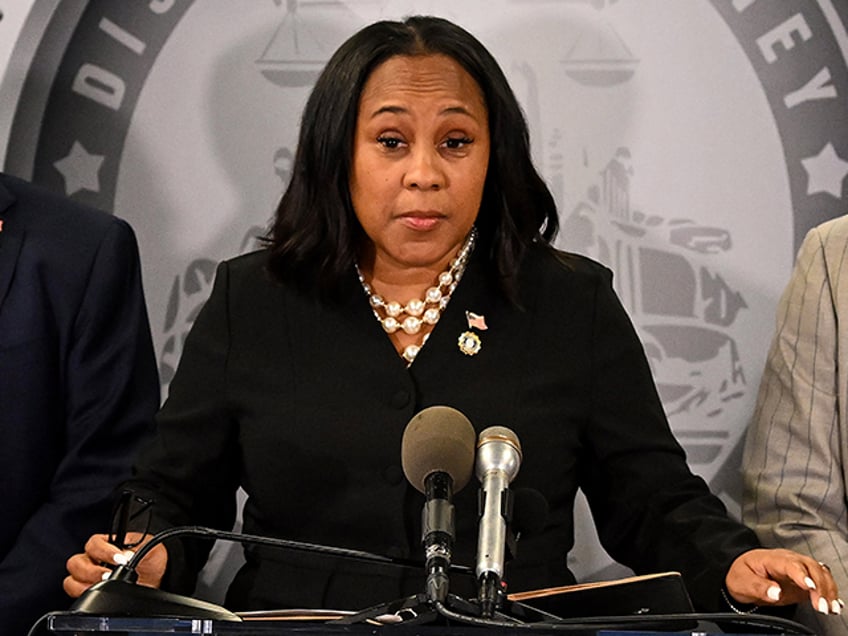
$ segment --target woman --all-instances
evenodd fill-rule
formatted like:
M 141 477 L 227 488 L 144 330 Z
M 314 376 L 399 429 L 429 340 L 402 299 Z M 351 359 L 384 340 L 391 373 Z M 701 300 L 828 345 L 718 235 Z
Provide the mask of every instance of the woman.
M 743 517 L 765 545 L 796 549 L 830 565 L 835 581 L 848 585 L 848 531 L 844 525 L 848 511 L 846 447 L 848 428 L 846 414 L 848 351 L 844 344 L 848 335 L 848 289 L 845 264 L 848 253 L 848 216 L 841 216 L 810 229 L 801 245 L 792 273 L 776 310 L 776 327 L 762 377 L 755 412 L 748 430 L 742 464 L 744 482 Z M 822 636 L 845 636 L 848 632 L 848 615 L 839 620 L 829 620 L 801 605 L 796 618 Z
M 248 492 L 243 531 L 409 557 L 420 556 L 421 496 L 405 482 L 399 464 L 401 434 L 412 416 L 425 407 L 444 403 L 465 413 L 478 430 L 497 423 L 512 428 L 522 442 L 525 459 L 515 485 L 542 491 L 552 510 L 545 529 L 525 542 L 506 574 L 512 591 L 565 584 L 574 580 L 564 563 L 573 542 L 573 505 L 578 486 L 587 493 L 604 545 L 614 558 L 640 572 L 679 569 L 698 608 L 716 611 L 748 603 L 775 605 L 808 600 L 837 608 L 834 581 L 815 561 L 787 551 L 761 551 L 752 532 L 726 517 L 723 506 L 687 468 L 683 451 L 670 433 L 639 340 L 613 292 L 609 271 L 590 260 L 550 248 L 558 226 L 553 198 L 531 164 L 526 124 L 513 94 L 492 56 L 470 34 L 442 19 L 417 17 L 371 25 L 350 38 L 334 55 L 315 86 L 304 113 L 293 179 L 279 206 L 268 249 L 221 264 L 212 294 L 190 334 L 168 401 L 158 417 L 157 442 L 138 459 L 133 488 L 156 499 L 156 528 L 190 523 L 229 528 L 234 518 L 234 492 L 240 484 Z M 421 590 L 417 572 L 249 547 L 245 564 L 230 587 L 226 605 L 236 609 L 289 606 L 359 608 Z M 178 542 L 151 553 L 141 572 L 143 582 L 188 592 L 209 548 Z M 97 535 L 68 564 L 67 592 L 76 596 L 101 577 L 119 549 Z M 478 519 L 471 487 L 457 495 L 456 563 L 473 563 Z

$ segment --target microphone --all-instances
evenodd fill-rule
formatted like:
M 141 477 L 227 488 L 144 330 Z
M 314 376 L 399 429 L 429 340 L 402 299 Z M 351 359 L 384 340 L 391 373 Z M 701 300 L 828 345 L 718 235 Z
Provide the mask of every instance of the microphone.
M 450 565 L 455 535 L 454 508 L 451 496 L 462 489 L 470 479 L 474 461 L 475 432 L 469 420 L 458 410 L 445 406 L 434 406 L 422 410 L 411 419 L 403 433 L 401 455 L 403 471 L 409 482 L 426 497 L 422 515 L 422 543 L 425 551 L 426 585 L 427 599 L 432 602 L 444 602 L 448 594 Z
M 231 532 L 202 526 L 176 526 L 156 533 L 148 542 L 141 545 L 127 564 L 118 566 L 106 580 L 94 584 L 80 596 L 71 608 L 73 613 L 107 616 L 196 618 L 236 622 L 242 620 L 239 616 L 220 606 L 193 598 L 142 585 L 136 585 L 138 565 L 151 549 L 169 539 L 180 537 L 194 537 L 211 540 L 222 540 L 244 544 L 264 545 L 303 552 L 332 555 L 360 561 L 382 563 L 408 567 L 412 565 L 420 567 L 420 563 L 415 563 L 363 551 L 263 536 Z
M 481 513 L 479 527 L 476 573 L 479 585 L 478 599 L 483 617 L 492 617 L 501 600 L 502 592 L 501 587 L 507 538 L 507 522 L 511 514 L 512 502 L 508 486 L 518 473 L 522 457 L 521 446 L 515 433 L 506 427 L 494 426 L 481 431 L 477 443 L 476 474 L 481 483 Z

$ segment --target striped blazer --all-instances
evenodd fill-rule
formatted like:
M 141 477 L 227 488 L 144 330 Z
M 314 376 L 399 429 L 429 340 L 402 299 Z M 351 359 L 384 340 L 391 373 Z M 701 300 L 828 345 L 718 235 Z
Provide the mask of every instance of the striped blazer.
M 789 548 L 812 556 L 830 567 L 844 598 L 848 592 L 848 501 L 845 496 L 848 479 L 848 415 L 845 408 L 848 395 L 848 215 L 827 222 L 809 231 L 800 249 L 793 272 L 778 306 L 776 332 L 769 351 L 753 419 L 748 430 L 743 462 L 744 488 L 743 519 L 767 546 Z M 804 603 L 795 617 L 825 636 L 848 635 L 848 617 L 823 616 Z

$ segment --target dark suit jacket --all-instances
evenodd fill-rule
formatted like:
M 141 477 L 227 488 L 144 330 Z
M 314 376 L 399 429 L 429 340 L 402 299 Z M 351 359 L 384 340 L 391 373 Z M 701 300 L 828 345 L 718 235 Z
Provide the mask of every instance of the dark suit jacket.
M 700 478 L 692 475 L 666 421 L 640 341 L 612 289 L 609 271 L 588 259 L 533 248 L 518 276 L 521 308 L 507 302 L 486 276 L 481 244 L 434 331 L 409 370 L 375 319 L 353 271 L 340 301 L 333 303 L 270 281 L 263 268 L 266 256 L 262 251 L 221 264 L 212 293 L 189 336 L 167 402 L 158 416 L 159 434 L 136 466 L 136 484 L 156 491 L 160 525 L 194 523 L 227 527 L 232 523 L 234 489 L 241 484 L 249 495 L 244 511 L 244 531 L 421 559 L 420 524 L 423 497 L 406 482 L 400 464 L 401 436 L 412 415 L 425 407 L 444 403 L 465 413 L 478 431 L 499 424 L 515 430 L 523 447 L 523 462 L 513 485 L 540 490 L 552 508 L 544 530 L 520 543 L 518 558 L 506 570 L 511 591 L 573 582 L 565 559 L 574 542 L 573 507 L 578 487 L 586 492 L 604 545 L 614 558 L 640 572 L 681 570 L 697 607 L 717 611 L 724 574 L 736 555 L 759 544 L 749 530 L 731 520 Z M 249 548 L 246 564 L 231 586 L 227 603 L 236 609 L 289 606 L 363 607 L 422 589 L 407 573 L 309 555 Z M 477 539 L 476 484 L 455 495 L 457 522 L 454 562 L 473 566 Z M 172 546 L 171 584 L 178 590 L 183 566 L 192 575 L 205 556 L 197 541 Z M 489 330 L 478 332 L 483 347 L 476 356 L 459 351 L 458 336 L 469 329 L 465 310 L 484 315 Z
M 135 236 L 126 222 L 0 174 L 0 460 L 0 634 L 21 635 L 45 611 L 66 608 L 71 601 L 61 590 L 67 557 L 81 549 L 90 534 L 107 530 L 113 489 L 127 475 L 139 441 L 148 432 L 159 401 L 158 378 L 141 283 L 139 259 Z

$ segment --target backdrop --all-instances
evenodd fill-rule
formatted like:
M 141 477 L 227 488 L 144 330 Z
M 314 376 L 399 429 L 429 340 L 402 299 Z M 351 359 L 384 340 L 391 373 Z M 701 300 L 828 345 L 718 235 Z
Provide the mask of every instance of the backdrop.
M 210 288 L 216 261 L 253 248 L 289 178 L 300 113 L 318 71 L 344 37 L 371 21 L 414 13 L 441 14 L 473 31 L 500 61 L 523 106 L 531 129 L 535 161 L 557 199 L 563 224 L 558 246 L 592 256 L 615 270 L 617 290 L 642 336 L 672 427 L 687 450 L 691 466 L 711 483 L 733 514 L 738 514 L 740 444 L 753 404 L 772 329 L 777 299 L 788 277 L 796 250 L 808 227 L 843 213 L 848 169 L 848 4 L 842 0 L 464 0 L 366 0 L 332 1 L 233 0 L 116 2 L 109 0 L 0 0 L 0 71 L 6 70 L 0 90 L 0 152 L 5 170 L 124 217 L 136 228 L 140 243 L 146 292 L 164 392 L 179 358 L 183 339 Z M 579 577 L 602 578 L 620 573 L 598 546 L 581 500 L 577 548 L 569 562 Z M 213 597 L 222 579 L 210 573 L 204 581 Z

